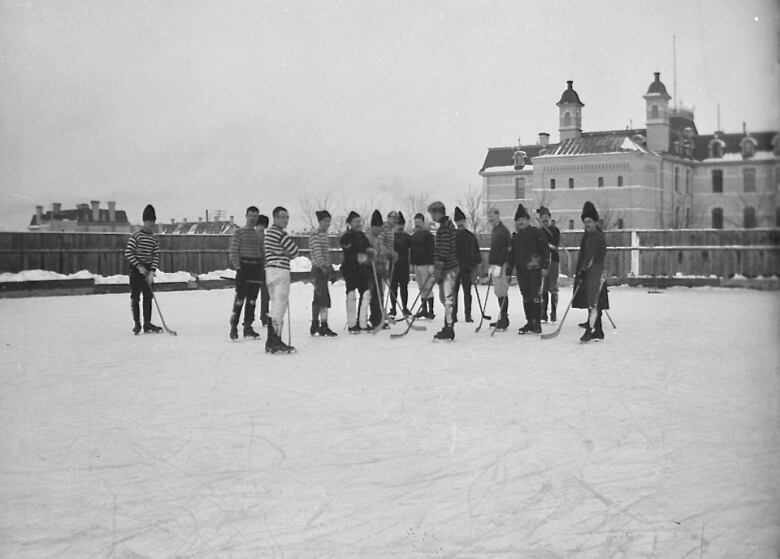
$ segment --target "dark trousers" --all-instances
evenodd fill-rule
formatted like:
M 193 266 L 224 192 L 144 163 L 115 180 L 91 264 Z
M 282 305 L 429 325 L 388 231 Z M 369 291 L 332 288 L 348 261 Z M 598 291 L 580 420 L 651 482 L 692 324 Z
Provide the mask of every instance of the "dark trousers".
M 459 267 L 460 271 L 455 285 L 455 289 L 453 305 L 453 316 L 457 317 L 458 309 L 458 294 L 461 289 L 463 290 L 464 308 L 464 313 L 466 318 L 471 318 L 472 298 L 472 291 L 474 275 L 474 269 L 467 267 Z
M 531 270 L 522 270 L 517 275 L 517 280 L 522 296 L 525 315 L 528 322 L 541 321 L 541 296 L 542 278 L 540 269 L 533 269 Z
M 329 273 L 318 267 L 312 267 L 310 278 L 314 289 L 312 305 L 312 320 L 315 321 L 319 320 L 319 314 L 321 309 L 328 309 L 331 305 L 331 300 L 328 287 Z
M 395 311 L 397 303 L 397 294 L 400 289 L 401 309 L 407 309 L 408 299 L 408 289 L 410 270 L 408 262 L 397 261 L 393 269 L 393 277 L 391 278 L 390 291 L 392 310 Z
M 260 283 L 264 278 L 264 270 L 262 260 L 241 260 L 241 267 L 236 274 L 236 281 L 235 294 L 231 317 L 231 325 L 237 326 L 239 321 L 242 309 L 244 309 L 244 326 L 251 326 L 255 318 L 255 310 L 257 297 L 261 287 Z
M 140 304 L 141 294 L 143 294 L 143 323 L 151 322 L 152 304 L 152 291 L 151 287 L 144 276 L 134 267 L 130 271 L 129 283 L 130 281 L 131 307 L 134 322 L 140 325 Z M 151 269 L 151 265 L 146 264 L 147 269 Z
M 369 320 L 373 326 L 377 326 L 382 320 L 382 311 L 384 304 L 385 282 L 386 271 L 377 268 L 376 282 L 374 279 L 373 274 L 371 280 L 371 295 Z

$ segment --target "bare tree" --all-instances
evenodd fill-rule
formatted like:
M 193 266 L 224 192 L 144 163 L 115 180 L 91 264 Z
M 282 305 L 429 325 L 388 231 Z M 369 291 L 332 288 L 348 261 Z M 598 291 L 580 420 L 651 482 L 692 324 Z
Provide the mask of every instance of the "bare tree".
M 485 216 L 485 212 L 483 206 L 483 189 L 471 183 L 460 199 L 457 200 L 457 204 L 462 208 L 466 217 L 467 227 L 476 233 L 481 232 L 486 221 Z
M 407 225 L 411 225 L 415 214 L 420 213 L 425 215 L 431 196 L 427 193 L 418 193 L 407 193 L 403 199 L 404 211 L 406 214 Z
M 316 195 L 311 195 L 307 193 L 301 193 L 298 197 L 298 207 L 301 212 L 300 218 L 306 225 L 309 231 L 314 230 L 317 226 L 316 212 L 324 209 L 330 211 L 329 208 L 332 204 L 332 193 L 329 192 Z
M 776 194 L 773 192 L 760 192 L 754 193 L 739 194 L 733 201 L 731 211 L 724 208 L 724 221 L 730 225 L 738 228 L 751 227 L 772 226 L 775 218 L 774 214 Z M 749 215 L 752 211 L 752 225 Z
M 595 199 L 595 203 L 600 220 L 602 229 L 605 231 L 611 229 L 617 225 L 617 220 L 619 216 L 609 200 L 606 197 L 602 196 Z

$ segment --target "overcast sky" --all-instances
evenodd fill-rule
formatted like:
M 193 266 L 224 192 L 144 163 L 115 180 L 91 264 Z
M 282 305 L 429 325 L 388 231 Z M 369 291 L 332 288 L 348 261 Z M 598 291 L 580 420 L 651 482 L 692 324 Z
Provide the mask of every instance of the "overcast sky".
M 751 131 L 779 129 L 780 13 L 776 0 L 532 1 L 235 1 L 182 0 L 0 1 L 0 227 L 23 230 L 37 206 L 59 201 L 68 209 L 81 202 L 114 200 L 137 223 L 145 203 L 155 204 L 159 221 L 203 216 L 206 209 L 222 209 L 238 218 L 251 203 L 266 213 L 280 203 L 295 213 L 301 196 L 336 190 L 350 200 L 371 197 L 383 203 L 383 214 L 405 192 L 425 192 L 452 204 L 469 185 L 481 185 L 479 170 L 488 147 L 533 143 L 543 130 L 558 140 L 556 103 L 570 78 L 582 99 L 584 131 L 644 126 L 644 94 L 656 70 L 673 94 L 672 36 L 677 35 L 677 101 L 694 106 L 699 133 L 711 133 L 716 127 L 716 103 L 721 105 L 721 129 L 739 132 L 744 120 Z

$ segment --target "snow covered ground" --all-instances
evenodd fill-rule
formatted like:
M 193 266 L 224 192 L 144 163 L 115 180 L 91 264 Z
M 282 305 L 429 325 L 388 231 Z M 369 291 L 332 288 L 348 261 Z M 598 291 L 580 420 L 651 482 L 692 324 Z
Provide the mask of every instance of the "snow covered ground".
M 677 287 L 657 296 L 644 289 L 618 288 L 610 291 L 616 332 L 605 321 L 606 341 L 583 346 L 577 342 L 582 311 L 572 311 L 558 339 L 516 336 L 521 307 L 517 291 L 512 291 L 511 331 L 494 337 L 458 322 L 455 343 L 431 342 L 440 320 L 403 338 L 344 334 L 343 286 L 335 284 L 331 326 L 341 334 L 333 340 L 308 337 L 311 285 L 296 284 L 292 290 L 294 355 L 266 355 L 261 342 L 227 340 L 231 290 L 162 293 L 158 298 L 167 322 L 180 335 L 132 335 L 128 295 L 103 295 L 0 300 L 1 379 L 0 404 L 0 556 L 17 558 L 162 557 L 235 558 L 297 557 L 728 558 L 776 559 L 780 550 L 780 397 L 777 292 Z

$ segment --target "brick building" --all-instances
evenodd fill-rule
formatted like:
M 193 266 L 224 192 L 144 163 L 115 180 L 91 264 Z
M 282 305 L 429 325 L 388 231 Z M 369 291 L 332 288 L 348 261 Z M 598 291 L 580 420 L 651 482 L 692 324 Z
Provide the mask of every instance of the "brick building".
M 518 202 L 534 209 L 541 205 L 547 206 L 561 229 L 579 228 L 582 204 L 588 199 L 595 203 L 606 228 L 728 228 L 780 226 L 780 138 L 776 131 L 748 132 L 744 124 L 742 133 L 727 134 L 720 131 L 700 136 L 695 124 L 693 110 L 669 105 L 670 98 L 658 72 L 645 93 L 646 128 L 590 132 L 582 132 L 583 103 L 570 80 L 557 105 L 559 113 L 559 143 L 550 143 L 550 134 L 540 133 L 536 144 L 489 148 L 481 170 L 486 207 L 498 207 L 504 220 L 511 221 Z

